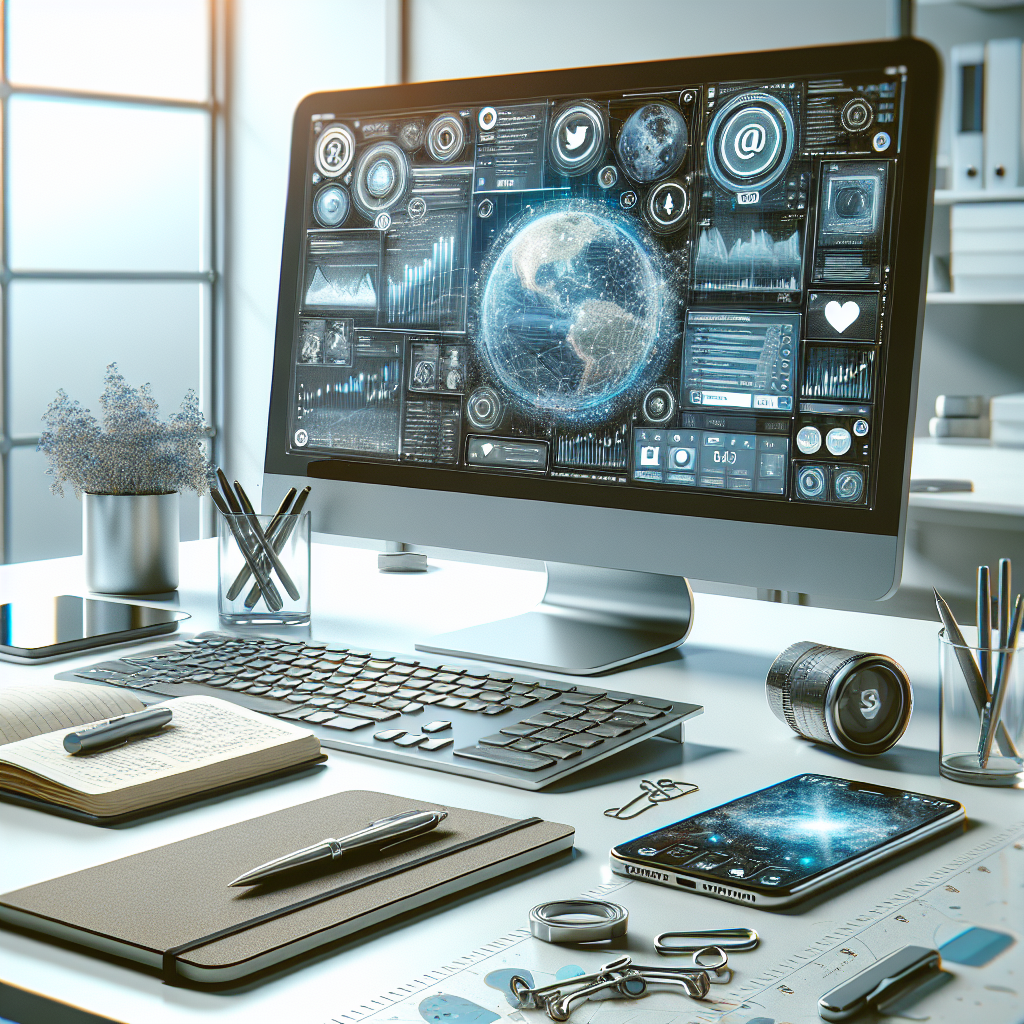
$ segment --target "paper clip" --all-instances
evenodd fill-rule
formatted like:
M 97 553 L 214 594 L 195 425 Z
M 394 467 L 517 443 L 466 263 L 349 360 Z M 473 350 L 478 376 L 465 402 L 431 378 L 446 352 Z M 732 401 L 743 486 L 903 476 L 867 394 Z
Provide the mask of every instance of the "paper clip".
M 669 801 L 699 791 L 697 785 L 665 778 L 655 781 L 644 779 L 640 782 L 641 793 L 620 807 L 606 809 L 603 815 L 618 819 L 629 819 L 637 816 L 656 804 Z M 646 801 L 638 809 L 630 811 L 640 801 Z

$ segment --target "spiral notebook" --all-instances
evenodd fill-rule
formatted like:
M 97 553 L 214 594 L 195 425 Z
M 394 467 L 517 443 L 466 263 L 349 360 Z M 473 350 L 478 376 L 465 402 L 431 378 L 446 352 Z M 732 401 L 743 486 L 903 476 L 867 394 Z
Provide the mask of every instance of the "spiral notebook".
M 413 809 L 439 809 L 439 805 L 369 791 L 347 791 L 0 895 L 0 923 L 77 944 L 162 971 L 168 980 L 213 984 L 235 981 L 468 888 L 571 849 L 575 830 L 537 818 L 517 819 L 447 806 L 448 816 L 434 831 L 381 852 L 338 861 L 338 869 L 296 882 L 266 883 L 251 889 L 231 888 L 228 883 L 245 871 L 274 858 L 329 837 L 342 836 L 386 816 Z

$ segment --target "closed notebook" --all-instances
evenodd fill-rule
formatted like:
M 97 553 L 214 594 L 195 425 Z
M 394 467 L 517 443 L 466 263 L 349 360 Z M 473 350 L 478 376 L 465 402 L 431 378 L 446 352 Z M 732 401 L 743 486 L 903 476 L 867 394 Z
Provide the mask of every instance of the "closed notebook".
M 517 819 L 447 806 L 448 817 L 433 831 L 378 853 L 340 858 L 327 873 L 266 883 L 246 890 L 228 885 L 243 872 L 299 848 L 356 831 L 372 821 L 410 809 L 438 809 L 440 805 L 374 792 L 350 790 L 4 894 L 0 899 L 0 922 L 87 946 L 165 971 L 165 977 L 218 984 L 242 977 L 573 847 L 573 828 L 535 818 Z

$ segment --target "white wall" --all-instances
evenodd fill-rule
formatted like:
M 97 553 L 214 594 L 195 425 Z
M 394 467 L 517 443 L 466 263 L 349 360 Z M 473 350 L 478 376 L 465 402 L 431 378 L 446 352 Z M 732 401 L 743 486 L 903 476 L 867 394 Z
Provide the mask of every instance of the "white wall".
M 881 38 L 891 34 L 889 0 L 572 0 L 411 0 L 411 45 L 409 73 L 410 80 L 479 76 L 573 66 L 662 59 L 704 54 L 779 48 Z
M 224 461 L 227 472 L 258 492 L 261 488 L 271 375 L 292 120 L 298 101 L 311 92 L 384 84 L 393 72 L 394 4 L 388 0 L 236 0 L 231 6 L 227 92 L 227 118 L 224 391 Z

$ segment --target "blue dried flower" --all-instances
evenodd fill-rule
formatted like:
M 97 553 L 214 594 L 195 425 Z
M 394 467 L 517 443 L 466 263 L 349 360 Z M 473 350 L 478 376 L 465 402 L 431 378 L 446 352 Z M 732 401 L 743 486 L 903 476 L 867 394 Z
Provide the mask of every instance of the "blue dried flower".
M 201 494 L 207 492 L 211 465 L 205 456 L 206 425 L 194 390 L 188 390 L 179 410 L 162 423 L 148 383 L 133 389 L 119 372 L 115 362 L 106 367 L 104 391 L 100 399 L 102 422 L 61 388 L 43 416 L 46 426 L 37 449 L 48 457 L 52 493 L 63 497 L 63 484 L 70 483 L 77 497 L 83 492 L 110 494 L 157 494 L 188 490 Z

